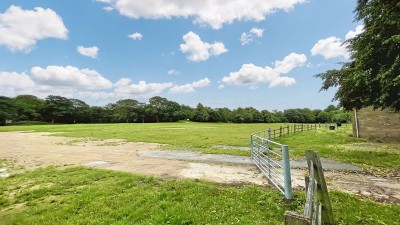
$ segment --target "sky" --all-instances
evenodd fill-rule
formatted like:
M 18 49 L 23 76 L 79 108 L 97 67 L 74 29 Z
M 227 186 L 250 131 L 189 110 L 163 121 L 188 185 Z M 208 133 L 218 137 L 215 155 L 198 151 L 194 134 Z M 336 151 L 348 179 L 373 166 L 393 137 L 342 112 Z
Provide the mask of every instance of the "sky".
M 349 59 L 349 52 L 343 42 L 363 31 L 362 24 L 355 22 L 353 13 L 357 0 L 191 0 L 32 0 L 0 0 L 0 95 L 11 97 L 23 94 L 29 94 L 44 98 L 51 94 L 83 100 L 90 105 L 102 106 L 128 97 L 143 102 L 154 96 L 160 96 L 176 102 L 194 107 L 199 103 L 214 108 L 226 107 L 233 109 L 240 107 L 253 107 L 257 109 L 278 110 L 297 108 L 324 109 L 330 104 L 338 104 L 332 101 L 336 89 L 320 92 L 322 81 L 314 75 L 333 69 L 340 68 L 340 63 Z

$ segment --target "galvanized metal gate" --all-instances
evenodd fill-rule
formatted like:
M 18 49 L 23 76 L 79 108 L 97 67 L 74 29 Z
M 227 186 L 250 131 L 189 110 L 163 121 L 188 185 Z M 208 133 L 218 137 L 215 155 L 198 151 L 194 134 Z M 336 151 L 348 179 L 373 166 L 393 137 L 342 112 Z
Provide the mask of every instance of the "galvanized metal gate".
M 251 157 L 256 166 L 260 169 L 265 177 L 276 187 L 284 194 L 286 199 L 293 199 L 292 190 L 290 167 L 289 152 L 288 146 L 270 140 L 267 131 L 261 131 L 251 134 Z

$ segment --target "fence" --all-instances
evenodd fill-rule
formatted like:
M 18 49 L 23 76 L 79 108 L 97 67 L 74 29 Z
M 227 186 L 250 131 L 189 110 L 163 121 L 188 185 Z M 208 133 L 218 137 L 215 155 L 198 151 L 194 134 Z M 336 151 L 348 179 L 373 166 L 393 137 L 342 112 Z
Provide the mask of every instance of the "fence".
M 284 136 L 293 134 L 305 131 L 314 130 L 318 128 L 325 127 L 326 127 L 329 125 L 325 123 L 324 124 L 318 123 L 320 124 L 293 124 L 285 126 L 280 126 L 280 128 L 271 130 L 272 129 L 265 130 L 264 133 L 264 137 L 270 139 L 270 140 Z
M 290 169 L 289 152 L 288 146 L 272 141 L 269 139 L 265 138 L 265 131 L 257 132 L 251 135 L 251 157 L 256 166 L 261 170 L 264 176 L 275 186 L 284 194 L 286 199 L 292 199 L 292 189 Z
M 320 224 L 329 225 L 333 225 L 334 223 L 333 213 L 323 172 L 321 163 L 318 154 L 314 151 L 307 150 L 306 154 L 309 171 L 309 177 L 305 177 L 306 185 L 306 192 L 307 190 L 306 203 L 304 213 L 300 215 L 293 212 L 285 212 L 285 225 L 322 225 Z

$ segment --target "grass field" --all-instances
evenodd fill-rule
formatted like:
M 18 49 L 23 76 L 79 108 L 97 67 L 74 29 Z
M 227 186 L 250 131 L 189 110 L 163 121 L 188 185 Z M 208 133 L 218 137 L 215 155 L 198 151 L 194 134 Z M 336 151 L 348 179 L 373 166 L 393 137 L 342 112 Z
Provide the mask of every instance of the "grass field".
M 168 144 L 165 148 L 167 150 L 188 150 L 206 153 L 240 155 L 249 156 L 251 152 L 234 149 L 224 149 L 213 147 L 216 145 L 225 145 L 232 146 L 249 147 L 250 143 L 250 134 L 256 131 L 264 130 L 268 128 L 275 129 L 286 124 L 245 124 L 181 122 L 177 123 L 130 124 L 92 124 L 58 125 L 12 126 L 4 127 L 0 127 L 0 131 L 22 131 L 63 132 L 54 134 L 57 135 L 71 137 L 82 137 L 98 139 L 118 138 L 133 142 L 151 142 L 155 143 Z M 381 143 L 368 141 L 364 139 L 357 139 L 351 136 L 351 126 L 338 128 L 338 130 L 330 131 L 324 127 L 317 130 L 309 131 L 277 139 L 278 142 L 289 145 L 291 158 L 304 158 L 305 150 L 309 149 L 317 150 L 322 157 L 328 158 L 343 162 L 353 163 L 374 174 L 396 176 L 400 175 L 400 142 L 387 142 Z
M 295 191 L 295 201 L 285 202 L 282 195 L 277 190 L 254 185 L 239 184 L 225 185 L 193 180 L 164 180 L 125 173 L 80 167 L 47 167 L 13 175 L 0 181 L 0 224 L 283 224 L 283 212 L 287 210 L 300 212 L 304 206 L 304 191 Z M 84 137 L 98 139 L 119 138 L 134 142 L 140 141 L 168 144 L 167 149 L 181 149 L 213 153 L 250 154 L 245 151 L 213 148 L 214 145 L 249 146 L 250 133 L 268 128 L 277 128 L 283 124 L 234 124 L 212 123 L 162 123 L 156 124 L 49 125 L 0 127 L 0 131 L 18 131 L 61 132 L 53 135 L 73 137 Z M 321 156 L 366 166 L 373 171 L 399 171 L 399 143 L 377 143 L 349 136 L 350 127 L 329 131 L 325 128 L 318 130 L 305 132 L 281 138 L 276 141 L 290 145 L 291 158 L 303 158 L 305 149 L 318 150 Z M 355 196 L 331 190 L 330 194 L 336 220 L 338 224 L 397 224 L 400 206 L 395 204 L 384 204 L 360 199 Z M 4 159 L 0 159 L 0 167 L 13 168 L 12 162 Z
M 297 200 L 290 202 L 283 201 L 281 193 L 276 190 L 254 185 L 222 185 L 202 181 L 184 180 L 162 180 L 152 177 L 139 176 L 126 173 L 82 167 L 71 167 L 67 168 L 53 167 L 49 167 L 14 175 L 6 179 L 0 179 L 0 224 L 129 224 L 283 224 L 285 210 L 300 211 L 304 206 L 304 191 L 294 193 Z M 338 192 L 330 192 L 336 220 L 339 224 L 396 224 L 400 210 L 400 205 L 381 204 L 366 200 L 361 200 L 351 195 Z

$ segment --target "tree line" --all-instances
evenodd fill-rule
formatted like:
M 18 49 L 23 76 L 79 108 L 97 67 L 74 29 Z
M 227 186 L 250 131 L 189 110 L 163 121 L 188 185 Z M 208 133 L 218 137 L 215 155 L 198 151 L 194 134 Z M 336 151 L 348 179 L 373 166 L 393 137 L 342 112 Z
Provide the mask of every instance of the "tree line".
M 15 124 L 22 123 L 29 121 L 37 121 L 51 123 L 65 123 L 69 124 L 80 123 L 142 123 L 165 122 L 175 122 L 181 120 L 187 120 L 199 122 L 265 123 L 279 123 L 283 122 L 296 123 L 309 123 L 346 122 L 350 120 L 350 115 L 332 104 L 323 110 L 311 110 L 307 108 L 301 109 L 289 109 L 282 111 L 272 110 L 274 111 L 262 110 L 260 111 L 252 107 L 238 108 L 232 110 L 228 108 L 211 108 L 199 103 L 195 108 L 175 102 L 159 96 L 151 97 L 147 103 L 140 102 L 134 99 L 123 99 L 116 102 L 108 104 L 104 107 L 96 106 L 90 106 L 82 100 L 51 95 L 44 99 L 31 95 L 20 95 L 13 98 L 0 96 L 0 125 L 11 123 Z

